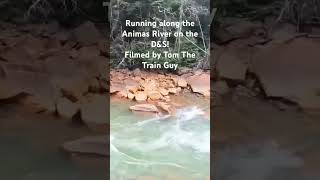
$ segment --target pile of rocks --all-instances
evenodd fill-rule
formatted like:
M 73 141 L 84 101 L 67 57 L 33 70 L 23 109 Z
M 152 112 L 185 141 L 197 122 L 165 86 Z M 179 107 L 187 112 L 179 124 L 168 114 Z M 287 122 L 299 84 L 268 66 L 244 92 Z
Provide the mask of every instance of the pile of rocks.
M 142 71 L 136 68 L 133 72 L 126 69 L 121 70 L 115 70 L 111 71 L 111 80 L 110 93 L 120 97 L 126 98 L 140 102 L 147 101 L 157 101 L 161 100 L 169 102 L 170 100 L 170 95 L 177 95 L 182 92 L 188 91 L 200 94 L 204 96 L 210 96 L 210 74 L 207 72 L 198 71 L 194 72 L 190 72 L 182 75 L 166 74 L 162 74 Z
M 107 125 L 107 112 L 106 108 L 107 100 L 106 96 L 107 90 L 107 72 L 108 64 L 107 60 L 108 52 L 107 42 L 92 22 L 86 22 L 75 29 L 67 30 L 60 27 L 58 23 L 53 23 L 42 25 L 37 25 L 17 26 L 10 24 L 0 27 L 0 102 L 17 102 L 21 103 L 34 112 L 47 112 L 51 113 L 55 112 L 64 117 L 71 118 L 77 114 L 81 116 L 82 120 L 91 126 L 91 124 Z
M 210 76 L 209 72 L 197 71 L 193 72 L 191 71 L 181 70 L 180 75 L 170 74 L 158 74 L 160 73 L 142 71 L 139 69 L 135 69 L 134 71 L 130 71 L 126 69 L 120 69 L 111 71 L 111 75 L 110 92 L 113 95 L 121 98 L 125 98 L 136 101 L 140 104 L 130 107 L 130 110 L 135 111 L 139 111 L 157 113 L 162 112 L 171 114 L 175 114 L 176 106 L 172 104 L 170 96 L 179 95 L 183 93 L 196 93 L 202 96 L 206 97 L 210 97 Z

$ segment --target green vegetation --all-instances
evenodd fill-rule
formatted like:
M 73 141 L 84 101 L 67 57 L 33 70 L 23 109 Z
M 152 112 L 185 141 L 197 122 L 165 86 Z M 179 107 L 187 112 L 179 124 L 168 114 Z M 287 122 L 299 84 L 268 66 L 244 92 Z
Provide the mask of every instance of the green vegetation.
M 112 22 L 111 36 L 114 44 L 111 46 L 112 54 L 111 63 L 112 67 L 140 67 L 142 61 L 148 61 L 151 63 L 155 62 L 159 63 L 166 62 L 173 62 L 179 64 L 180 67 L 196 67 L 201 65 L 203 61 L 208 61 L 209 38 L 210 36 L 209 25 L 209 6 L 208 8 L 209 1 L 205 0 L 145 0 L 141 1 L 131 0 L 116 0 L 112 2 L 112 13 L 111 24 Z M 183 51 L 187 51 L 190 53 L 195 53 L 197 58 L 179 58 L 171 59 L 163 57 L 159 59 L 134 59 L 124 57 L 124 51 L 145 52 L 161 52 L 165 51 L 177 53 Z M 123 38 L 121 35 L 123 31 L 150 32 L 153 30 L 158 30 L 162 32 L 184 32 L 188 30 L 199 33 L 199 37 L 195 38 L 177 37 L 168 37 L 154 38 L 150 37 L 142 38 Z M 195 22 L 195 27 L 184 27 L 178 28 L 170 26 L 162 27 L 157 26 L 156 28 L 148 27 L 126 27 L 124 23 L 128 19 L 132 21 L 132 22 L 151 21 L 159 22 L 164 20 L 171 22 L 180 22 L 184 20 Z M 164 41 L 170 41 L 170 47 L 152 48 L 151 45 L 151 40 Z

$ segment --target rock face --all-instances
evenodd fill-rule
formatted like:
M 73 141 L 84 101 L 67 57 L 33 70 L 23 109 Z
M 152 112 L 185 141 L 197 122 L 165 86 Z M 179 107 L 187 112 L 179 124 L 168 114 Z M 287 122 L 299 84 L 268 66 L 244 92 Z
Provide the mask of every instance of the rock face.
M 73 141 L 64 143 L 62 147 L 65 151 L 72 153 L 86 154 L 102 156 L 109 156 L 109 145 L 108 140 L 109 142 L 109 137 L 107 136 L 87 136 L 89 137 L 84 137 L 80 139 Z
M 320 74 L 319 70 L 320 66 L 319 55 L 320 43 L 307 38 L 298 38 L 287 44 L 271 45 L 255 55 L 253 61 L 253 69 L 254 71 L 260 79 L 263 87 L 267 95 L 271 97 L 282 97 L 298 103 L 302 108 L 310 110 L 320 110 L 320 98 L 319 94 Z
M 188 82 L 188 83 L 191 87 L 193 92 L 198 93 L 205 95 L 208 95 L 210 92 L 210 75 L 208 74 L 202 74 L 198 75 L 195 75 L 191 77 L 190 78 Z
M 158 109 L 155 105 L 151 104 L 136 104 L 138 105 L 131 106 L 129 109 L 133 111 L 137 111 L 148 112 L 156 113 L 160 111 Z

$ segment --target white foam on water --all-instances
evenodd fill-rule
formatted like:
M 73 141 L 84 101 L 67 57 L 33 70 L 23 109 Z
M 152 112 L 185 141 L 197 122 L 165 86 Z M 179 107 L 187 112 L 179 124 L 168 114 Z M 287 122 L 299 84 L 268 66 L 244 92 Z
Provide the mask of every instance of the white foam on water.
M 115 132 L 111 132 L 110 138 L 111 154 L 111 161 L 116 161 L 118 165 L 122 163 L 134 166 L 163 166 L 179 168 L 192 172 L 193 168 L 188 166 L 188 164 L 179 164 L 175 158 L 171 159 L 152 159 L 152 155 L 166 150 L 169 157 L 173 153 L 184 155 L 187 150 L 189 154 L 192 151 L 192 155 L 186 155 L 182 157 L 196 162 L 200 160 L 195 157 L 202 156 L 209 158 L 210 148 L 210 131 L 209 122 L 203 118 L 204 112 L 200 109 L 196 107 L 186 107 L 188 108 L 181 109 L 177 111 L 176 116 L 163 116 L 154 118 L 133 124 L 124 128 L 125 129 Z M 145 154 L 148 158 L 140 157 L 136 157 L 132 151 L 137 152 L 140 154 Z M 210 161 L 207 158 L 200 161 Z

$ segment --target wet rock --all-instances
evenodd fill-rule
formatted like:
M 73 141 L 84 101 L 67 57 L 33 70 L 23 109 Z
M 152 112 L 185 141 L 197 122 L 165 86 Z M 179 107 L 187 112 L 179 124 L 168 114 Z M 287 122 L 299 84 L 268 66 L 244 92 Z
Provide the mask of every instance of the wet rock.
M 193 92 L 202 94 L 207 96 L 210 92 L 210 75 L 208 74 L 202 74 L 200 75 L 195 75 L 191 77 L 190 78 L 188 82 L 189 86 L 190 85 Z
M 313 111 L 320 111 L 320 97 L 316 90 L 319 89 L 320 79 L 319 69 L 320 65 L 319 56 L 320 43 L 311 39 L 303 38 L 297 38 L 289 43 L 276 45 L 270 45 L 264 48 L 253 57 L 253 68 L 254 72 L 259 78 L 266 94 L 270 97 L 281 97 L 289 100 L 293 102 L 297 102 L 303 109 Z
M 168 113 L 171 114 L 172 113 L 171 109 L 171 105 L 169 103 L 163 102 L 158 102 L 157 105 L 158 106 L 163 110 Z
M 76 41 L 85 46 L 93 45 L 94 44 L 98 43 L 101 38 L 100 33 L 97 29 L 93 23 L 88 21 L 82 24 L 77 28 L 74 30 L 73 34 L 76 40 Z
M 151 104 L 136 104 L 138 105 L 131 106 L 129 109 L 133 111 L 138 111 L 147 112 L 151 112 L 155 113 L 159 112 L 158 108 L 155 105 Z
M 136 91 L 135 97 L 136 101 L 141 102 L 142 101 L 146 101 L 148 97 L 146 93 L 142 91 L 138 91 L 137 93 Z
M 109 142 L 109 137 L 107 136 L 87 136 L 89 137 L 84 137 L 77 140 L 64 143 L 62 147 L 63 149 L 64 150 L 71 153 L 77 153 L 81 154 L 88 155 L 109 156 L 109 145 L 108 140 Z

